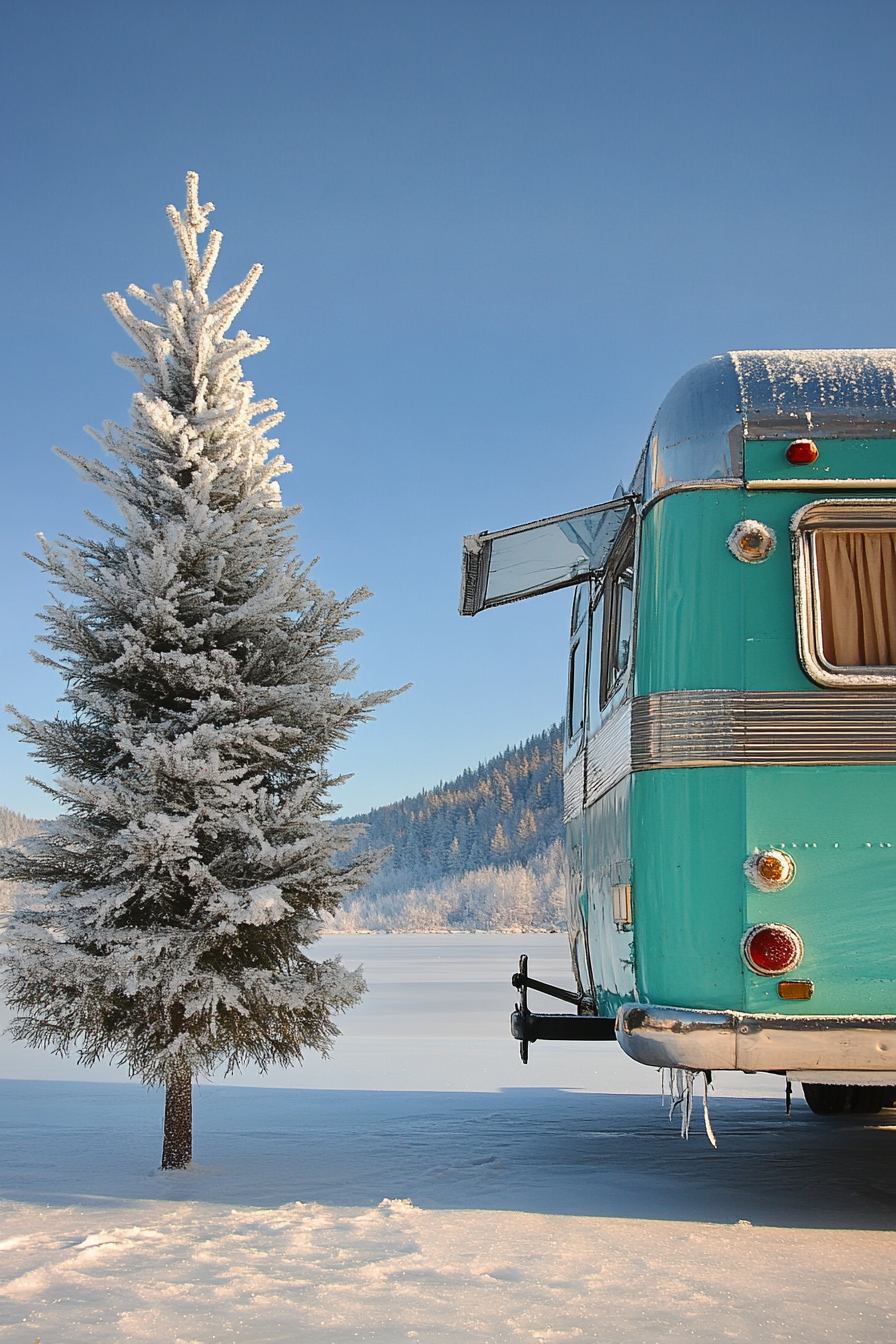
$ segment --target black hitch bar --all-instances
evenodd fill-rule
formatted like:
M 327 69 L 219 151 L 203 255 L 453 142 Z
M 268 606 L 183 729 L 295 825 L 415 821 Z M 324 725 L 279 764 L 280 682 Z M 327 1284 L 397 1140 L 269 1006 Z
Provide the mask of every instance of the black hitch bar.
M 530 988 L 578 1006 L 584 1002 L 583 996 L 575 992 L 563 989 L 529 977 L 522 965 L 528 961 L 525 955 L 520 958 L 521 971 L 514 974 L 511 979 L 513 987 L 524 992 Z
M 588 1011 L 588 1002 L 582 995 L 528 977 L 528 958 L 525 954 L 520 957 L 519 972 L 512 975 L 511 984 L 520 991 L 520 1001 L 511 1016 L 511 1034 L 520 1044 L 520 1055 L 523 1063 L 528 1063 L 528 1043 L 540 1040 L 615 1041 L 615 1018 L 600 1017 Z M 575 1014 L 549 1014 L 533 1013 L 528 1009 L 527 992 L 530 988 L 575 1005 L 579 1011 Z

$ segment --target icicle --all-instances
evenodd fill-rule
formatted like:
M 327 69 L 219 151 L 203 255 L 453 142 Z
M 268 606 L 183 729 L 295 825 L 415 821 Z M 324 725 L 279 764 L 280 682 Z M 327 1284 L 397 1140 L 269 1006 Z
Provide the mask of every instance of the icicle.
M 711 1123 L 709 1114 L 708 1103 L 708 1088 L 711 1081 L 711 1074 L 705 1070 L 703 1074 L 704 1082 L 703 1107 L 704 1123 L 707 1136 L 713 1148 L 717 1149 L 717 1143 Z
M 685 1140 L 689 1139 L 690 1128 L 693 1108 L 693 1086 L 695 1074 L 691 1071 L 683 1071 L 683 1076 L 680 1084 L 683 1090 L 682 1121 L 681 1135 Z
M 702 1072 L 704 1079 L 703 1113 L 705 1131 L 712 1146 L 717 1149 L 717 1143 L 709 1116 L 708 1103 L 708 1088 L 711 1082 L 711 1073 L 704 1071 L 669 1068 L 669 1093 L 670 1097 L 669 1114 L 670 1123 L 676 1110 L 680 1109 L 681 1125 L 681 1135 L 686 1141 L 689 1137 L 693 1108 L 694 1083 L 698 1072 Z M 661 1097 L 664 1103 L 665 1095 L 666 1070 L 661 1070 Z
M 696 1075 L 694 1071 L 680 1069 L 670 1070 L 670 1105 L 669 1116 L 670 1122 L 676 1109 L 681 1108 L 681 1136 L 688 1140 L 693 1106 L 693 1082 Z

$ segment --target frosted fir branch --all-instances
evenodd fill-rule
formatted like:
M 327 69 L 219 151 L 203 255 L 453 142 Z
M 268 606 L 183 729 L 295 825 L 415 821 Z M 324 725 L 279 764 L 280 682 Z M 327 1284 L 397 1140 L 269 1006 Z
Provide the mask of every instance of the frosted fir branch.
M 283 412 L 279 411 L 266 417 L 253 426 L 255 432 L 260 435 L 264 435 L 283 421 L 285 417 Z M 293 470 L 281 457 L 271 462 L 270 468 L 274 474 L 279 475 Z M 271 447 L 277 446 L 275 441 L 269 440 Z
M 202 258 L 197 277 L 195 287 L 197 291 L 205 293 L 218 257 L 222 240 L 222 234 L 218 231 L 212 230 L 209 240 Z
M 150 360 L 144 357 L 132 356 L 114 353 L 112 357 L 115 364 L 133 373 L 138 382 L 142 385 L 155 376 L 158 365 L 158 360 Z
M 167 305 L 167 299 L 158 285 L 154 294 L 150 294 L 132 282 L 127 288 L 128 295 L 136 299 L 160 316 L 164 316 Z
M 163 329 L 156 324 L 139 318 L 133 313 L 123 296 L 114 291 L 103 294 L 103 299 L 120 324 L 143 350 L 146 356 L 154 357 L 156 342 Z
M 198 174 L 191 171 L 186 175 L 187 200 L 184 212 L 179 212 L 174 205 L 167 206 L 167 214 L 174 230 L 187 270 L 188 277 L 191 287 L 197 287 L 201 270 L 198 253 L 197 236 L 208 228 L 208 216 L 216 207 L 210 202 L 201 207 L 198 198 Z M 213 256 L 217 255 L 216 248 Z
M 254 403 L 253 402 L 250 412 L 250 420 L 258 415 L 271 411 L 276 411 L 279 406 L 275 398 L 266 398 Z M 244 386 L 251 387 L 251 384 L 244 384 Z M 258 430 L 257 424 L 254 428 Z
M 98 528 L 111 536 L 119 538 L 126 541 L 129 535 L 126 529 L 117 524 L 102 518 L 89 510 L 84 510 L 84 516 Z M 97 546 L 102 545 L 103 550 L 105 550 L 105 543 L 98 543 Z M 89 540 L 86 544 L 90 545 Z
M 355 1003 L 365 987 L 360 971 L 347 971 L 336 958 L 318 964 L 303 958 L 283 972 L 247 968 L 236 981 L 212 974 L 194 975 L 192 958 L 181 955 L 187 949 L 156 945 L 157 960 L 143 960 L 150 947 L 119 951 L 113 970 L 42 930 L 30 949 L 36 958 L 49 958 L 59 977 L 58 994 L 50 1010 L 15 1019 L 12 1033 L 20 1039 L 62 1050 L 79 1043 L 81 1060 L 87 1062 L 109 1051 L 103 1017 L 109 1011 L 120 1013 L 126 1001 L 146 1003 L 145 1017 L 157 1025 L 174 1003 L 181 1002 L 186 1010 L 185 1031 L 173 1039 L 153 1041 L 138 1031 L 120 1041 L 112 1053 L 141 1075 L 161 1081 L 172 1052 L 189 1058 L 196 1073 L 207 1071 L 223 1056 L 233 1065 L 253 1059 L 259 1063 L 295 1058 L 304 1045 L 325 1049 L 337 1033 L 327 1016 Z M 34 1006 L 14 957 L 8 971 L 12 980 L 11 1001 L 14 1009 Z M 312 942 L 321 927 L 308 924 L 307 937 Z
M 263 272 L 263 267 L 257 263 L 252 266 L 244 279 L 222 295 L 209 306 L 208 313 L 209 318 L 217 321 L 219 331 L 223 334 L 244 306 Z
M 210 351 L 206 361 L 202 361 L 204 370 L 214 377 L 216 381 L 244 359 L 254 354 L 262 352 L 268 348 L 270 343 L 268 338 L 264 337 L 236 341 L 229 349 L 219 349 L 219 353 L 213 356 Z

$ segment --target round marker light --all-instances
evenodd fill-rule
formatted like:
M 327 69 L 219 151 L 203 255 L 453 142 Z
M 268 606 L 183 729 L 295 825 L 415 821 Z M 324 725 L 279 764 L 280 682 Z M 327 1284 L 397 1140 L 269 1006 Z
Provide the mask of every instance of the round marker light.
M 758 924 L 747 930 L 742 941 L 741 949 L 744 960 L 749 968 L 760 975 L 779 976 L 789 973 L 800 963 L 803 955 L 803 944 L 798 934 L 788 926 L 777 924 Z
M 796 866 L 794 860 L 787 852 L 777 849 L 756 849 L 744 864 L 744 871 L 753 885 L 764 891 L 777 891 L 788 885 L 793 879 L 796 873 Z
M 749 519 L 738 523 L 732 530 L 727 540 L 727 545 L 732 554 L 745 563 L 754 563 L 766 559 L 774 550 L 776 543 L 775 533 L 770 527 L 756 520 Z
M 793 465 L 810 464 L 816 461 L 819 455 L 818 447 L 811 439 L 800 439 L 791 443 L 788 447 L 785 455 L 788 462 Z

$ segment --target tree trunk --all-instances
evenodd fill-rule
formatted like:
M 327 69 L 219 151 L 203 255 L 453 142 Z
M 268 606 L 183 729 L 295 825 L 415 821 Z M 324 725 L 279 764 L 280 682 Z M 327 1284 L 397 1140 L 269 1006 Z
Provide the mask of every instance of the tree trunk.
M 190 1164 L 192 1156 L 192 1078 L 189 1071 L 180 1071 L 170 1074 L 166 1081 L 164 1135 L 161 1165 L 163 1169 L 183 1169 Z

